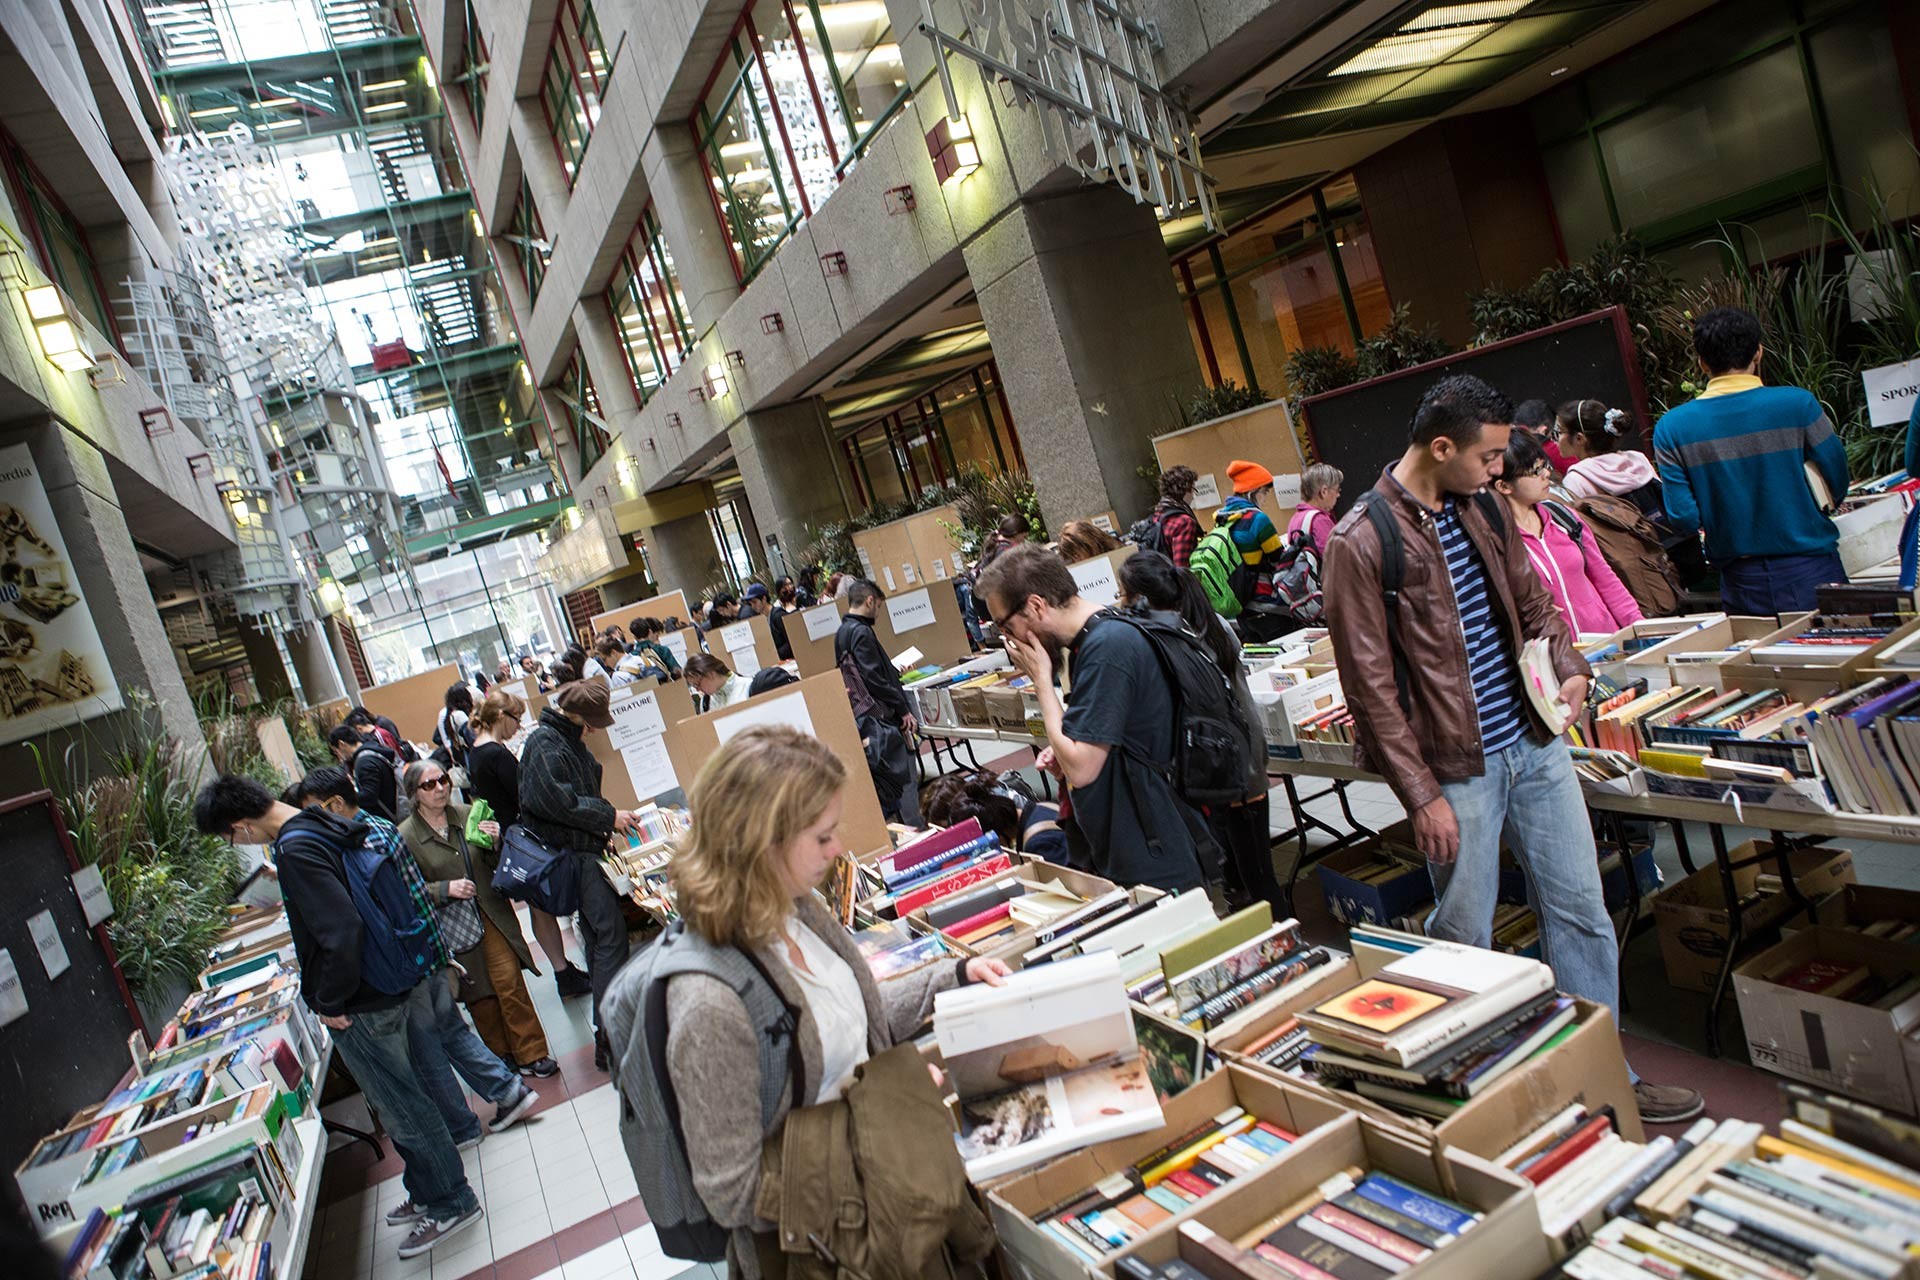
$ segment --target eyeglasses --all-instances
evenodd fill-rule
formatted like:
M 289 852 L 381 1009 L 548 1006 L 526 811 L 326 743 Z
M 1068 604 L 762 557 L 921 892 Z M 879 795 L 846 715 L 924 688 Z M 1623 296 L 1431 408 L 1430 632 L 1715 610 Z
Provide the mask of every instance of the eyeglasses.
M 421 781 L 417 786 L 421 790 L 437 789 L 450 786 L 450 780 L 445 776 L 439 776 Z
M 1018 617 L 1025 613 L 1031 602 L 1031 596 L 1021 606 L 1004 617 L 994 617 L 995 626 L 1004 632 L 1014 617 Z

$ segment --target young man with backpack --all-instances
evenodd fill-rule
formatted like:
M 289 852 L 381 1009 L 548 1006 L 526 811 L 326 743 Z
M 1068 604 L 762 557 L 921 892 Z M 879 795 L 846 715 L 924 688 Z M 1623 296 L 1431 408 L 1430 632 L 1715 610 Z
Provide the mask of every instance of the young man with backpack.
M 333 1034 L 335 1046 L 403 1157 L 403 1182 L 418 1215 L 398 1252 L 403 1260 L 424 1252 L 480 1221 L 484 1213 L 439 1110 L 420 1083 L 409 1053 L 408 1025 L 428 999 L 426 984 L 432 963 L 432 922 L 417 909 L 392 863 L 367 847 L 367 824 L 347 821 L 318 807 L 299 809 L 276 799 L 256 780 L 228 775 L 206 784 L 195 802 L 195 824 L 203 833 L 250 843 L 271 843 L 300 973 L 302 997 Z
M 390 822 L 397 822 L 400 817 L 396 755 L 370 734 L 366 735 L 347 724 L 341 724 L 329 732 L 328 745 L 336 761 L 349 770 L 364 807 L 369 812 Z
M 1565 704 L 1583 705 L 1591 674 L 1556 606 L 1529 564 L 1510 517 L 1485 487 L 1500 471 L 1513 417 L 1508 399 L 1477 377 L 1454 374 L 1429 387 L 1414 416 L 1409 446 L 1338 525 L 1328 547 L 1326 614 L 1363 767 L 1382 773 L 1412 818 L 1416 843 L 1427 859 L 1439 902 L 1426 927 L 1431 935 L 1487 948 L 1498 891 L 1501 838 L 1505 832 L 1526 874 L 1540 924 L 1542 951 L 1561 989 L 1618 1011 L 1618 950 L 1604 900 L 1586 805 L 1565 743 L 1553 735 L 1522 690 L 1518 661 L 1528 640 L 1545 639 Z M 1697 1092 L 1635 1080 L 1643 1120 L 1665 1124 L 1692 1117 L 1702 1109 Z
M 1177 465 L 1162 472 L 1159 481 L 1161 496 L 1153 512 L 1129 530 L 1129 540 L 1142 550 L 1157 551 L 1165 555 L 1178 567 L 1186 568 L 1202 533 L 1199 522 L 1190 504 L 1198 481 L 1197 473 L 1190 467 Z
M 1064 560 L 1043 548 L 1031 545 L 1004 552 L 982 576 L 980 587 L 1016 666 L 1033 681 L 1049 743 L 1039 762 L 1068 788 L 1074 822 L 1099 873 L 1123 885 L 1148 884 L 1167 890 L 1196 890 L 1218 876 L 1215 844 L 1193 805 L 1213 802 L 1209 797 L 1244 798 L 1244 747 L 1227 721 L 1231 693 L 1196 638 L 1171 626 L 1165 635 L 1148 634 L 1143 619 L 1108 611 L 1081 596 Z M 1052 679 L 1063 654 L 1071 654 L 1073 688 L 1070 706 L 1063 709 Z

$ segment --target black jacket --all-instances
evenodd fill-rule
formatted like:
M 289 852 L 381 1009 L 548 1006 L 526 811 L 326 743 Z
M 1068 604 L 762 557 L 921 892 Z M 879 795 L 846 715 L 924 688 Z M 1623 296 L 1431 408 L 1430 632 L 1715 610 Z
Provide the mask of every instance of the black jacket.
M 778 657 L 783 661 L 792 661 L 793 654 L 786 626 L 786 618 L 791 614 L 798 612 L 798 608 L 790 608 L 776 603 L 768 615 L 770 635 Z
M 545 844 L 597 854 L 604 850 L 614 828 L 615 806 L 601 797 L 602 767 L 583 742 L 583 729 L 553 707 L 546 707 L 524 746 L 519 767 L 520 825 Z
M 393 823 L 398 821 L 398 784 L 395 770 L 397 757 L 392 750 L 377 742 L 367 742 L 357 749 L 351 760 L 351 774 L 362 808 Z
M 366 823 L 342 819 L 317 806 L 306 809 L 283 825 L 273 846 L 290 931 L 300 969 L 302 997 L 317 1013 L 334 1017 L 395 1007 L 406 997 L 382 993 L 361 982 L 362 922 L 349 889 L 343 865 L 344 855 L 364 844 L 370 831 Z
M 877 639 L 874 620 L 852 613 L 844 617 L 835 636 L 834 649 L 836 664 L 841 664 L 850 653 L 870 693 L 886 719 L 896 724 L 905 716 L 913 713 L 913 706 L 906 693 L 899 675 Z

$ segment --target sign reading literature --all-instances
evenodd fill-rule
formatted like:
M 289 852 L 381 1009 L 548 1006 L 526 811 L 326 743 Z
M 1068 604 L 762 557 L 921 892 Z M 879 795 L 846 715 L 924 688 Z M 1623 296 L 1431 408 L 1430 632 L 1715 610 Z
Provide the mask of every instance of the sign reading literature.
M 934 625 L 936 618 L 928 587 L 888 598 L 886 602 L 891 625 L 896 634 L 903 634 L 924 627 Z
M 623 752 L 640 746 L 645 739 L 663 734 L 666 727 L 656 692 L 649 690 L 612 701 L 610 709 L 614 721 L 607 731 L 612 744 Z

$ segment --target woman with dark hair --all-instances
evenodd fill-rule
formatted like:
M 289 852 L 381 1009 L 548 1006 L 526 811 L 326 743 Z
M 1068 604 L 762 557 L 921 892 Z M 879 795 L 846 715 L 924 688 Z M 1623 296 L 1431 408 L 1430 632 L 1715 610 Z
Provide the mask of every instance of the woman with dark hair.
M 447 769 L 456 790 L 463 793 L 467 785 L 468 752 L 475 738 L 469 720 L 474 707 L 473 689 L 464 682 L 450 686 L 445 695 L 443 709 L 438 718 L 433 740 L 445 754 Z
M 792 577 L 783 574 L 774 583 L 775 600 L 768 615 L 770 632 L 777 654 L 782 661 L 790 661 L 794 658 L 786 627 L 786 616 L 799 610 L 798 589 Z
M 983 830 L 997 835 L 1004 847 L 1019 849 L 1063 866 L 1070 862 L 1067 836 L 1060 826 L 1060 807 L 1028 796 L 1010 786 L 1004 777 L 989 770 L 977 769 L 945 774 L 924 785 L 921 794 L 922 813 L 930 824 L 945 827 L 977 817 Z
M 1571 509 L 1553 502 L 1548 494 L 1552 470 L 1537 439 L 1526 433 L 1512 433 L 1503 458 L 1501 474 L 1492 481 L 1492 487 L 1503 498 L 1533 568 L 1574 634 L 1608 634 L 1642 620 L 1642 612 L 1605 557 L 1591 529 Z
M 1275 874 L 1268 818 L 1267 752 L 1260 713 L 1253 699 L 1240 658 L 1239 644 L 1212 607 L 1197 579 L 1157 552 L 1141 551 L 1123 561 L 1118 574 L 1125 604 L 1131 608 L 1176 614 L 1189 630 L 1200 637 L 1233 688 L 1247 726 L 1249 759 L 1246 799 L 1238 804 L 1215 807 L 1205 812 L 1215 838 L 1225 850 L 1229 897 L 1243 903 L 1265 898 L 1277 912 L 1285 913 L 1287 904 Z
M 1605 493 L 1628 498 L 1649 515 L 1662 507 L 1661 485 L 1652 462 L 1637 448 L 1629 447 L 1636 434 L 1630 414 L 1591 398 L 1566 402 L 1557 411 L 1558 436 L 1561 451 L 1568 460 L 1563 482 L 1567 494 L 1576 500 Z
M 690 656 L 684 669 L 690 692 L 694 695 L 696 707 L 701 714 L 727 707 L 748 697 L 749 681 L 743 681 L 718 658 L 710 654 L 704 653 Z

